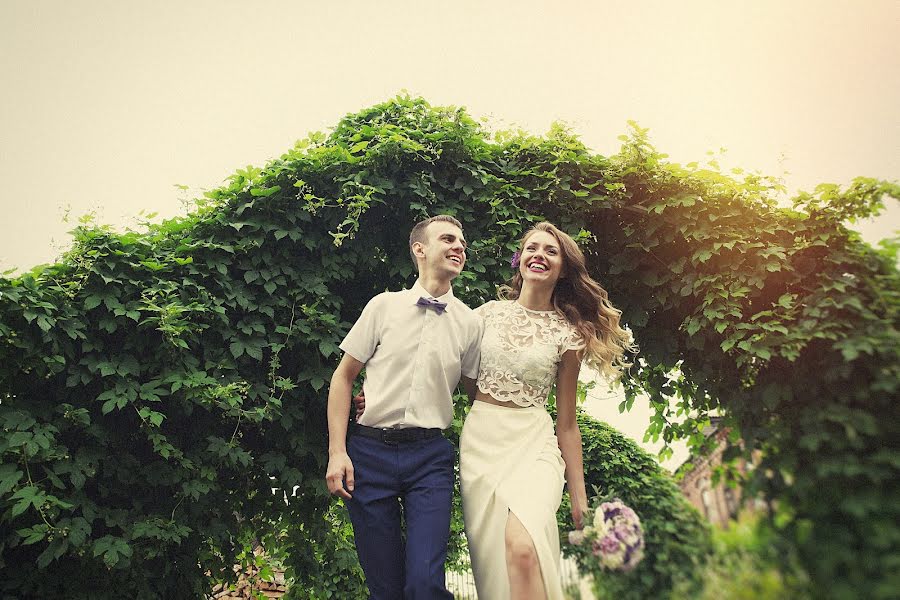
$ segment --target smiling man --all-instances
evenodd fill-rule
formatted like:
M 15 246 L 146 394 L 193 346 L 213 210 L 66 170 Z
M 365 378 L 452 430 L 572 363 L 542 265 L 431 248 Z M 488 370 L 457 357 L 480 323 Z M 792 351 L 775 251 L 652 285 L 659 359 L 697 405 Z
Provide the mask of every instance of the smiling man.
M 340 347 L 345 353 L 332 378 L 328 401 L 329 457 L 326 480 L 331 493 L 344 499 L 349 509 L 358 554 L 373 600 L 453 598 L 445 586 L 444 566 L 449 535 L 455 450 L 442 433 L 453 419 L 452 395 L 462 377 L 472 394 L 479 364 L 482 322 L 473 311 L 453 296 L 451 282 L 462 271 L 466 258 L 466 244 L 460 224 L 455 218 L 441 214 L 416 224 L 409 237 L 410 254 L 420 276 L 410 290 L 382 293 L 371 299 Z M 364 366 L 366 371 L 363 387 L 367 408 L 347 436 L 352 384 Z M 405 520 L 406 536 L 401 532 Z

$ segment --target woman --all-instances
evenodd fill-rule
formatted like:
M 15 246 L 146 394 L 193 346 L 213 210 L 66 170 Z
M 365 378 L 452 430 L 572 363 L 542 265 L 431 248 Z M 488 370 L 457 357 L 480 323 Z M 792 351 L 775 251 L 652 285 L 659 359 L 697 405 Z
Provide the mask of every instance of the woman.
M 516 274 L 501 292 L 503 300 L 489 302 L 475 310 L 483 317 L 485 326 L 475 400 L 462 430 L 460 474 L 466 532 L 478 594 L 483 600 L 556 599 L 563 598 L 559 570 L 560 549 L 556 513 L 560 504 L 564 480 L 568 483 L 574 522 L 581 529 L 583 512 L 588 508 L 584 479 L 581 438 L 576 419 L 576 393 L 578 374 L 582 360 L 613 378 L 625 364 L 622 357 L 631 344 L 630 335 L 619 326 L 620 312 L 609 304 L 606 293 L 587 273 L 583 255 L 572 238 L 548 222 L 539 223 L 522 238 Z M 545 406 L 554 382 L 556 386 L 557 431 Z

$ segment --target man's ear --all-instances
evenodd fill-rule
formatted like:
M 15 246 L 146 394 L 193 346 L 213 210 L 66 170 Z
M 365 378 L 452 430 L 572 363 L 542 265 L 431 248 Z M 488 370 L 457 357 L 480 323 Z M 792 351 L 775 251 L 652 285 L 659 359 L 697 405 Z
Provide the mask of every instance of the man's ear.
M 412 246 L 412 250 L 414 255 L 418 258 L 425 258 L 424 248 L 424 244 L 420 242 L 414 242 Z

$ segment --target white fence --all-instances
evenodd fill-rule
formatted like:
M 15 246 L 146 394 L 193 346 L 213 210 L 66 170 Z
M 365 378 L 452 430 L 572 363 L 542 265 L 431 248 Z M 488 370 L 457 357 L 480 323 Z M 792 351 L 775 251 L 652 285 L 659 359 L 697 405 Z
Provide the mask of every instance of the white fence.
M 477 594 L 472 573 L 470 570 L 459 572 L 447 571 L 446 576 L 446 584 L 449 591 L 454 594 L 455 600 L 477 600 Z M 562 586 L 568 597 L 586 600 L 580 574 L 577 569 L 577 565 L 572 559 L 562 558 L 560 567 L 562 580 Z

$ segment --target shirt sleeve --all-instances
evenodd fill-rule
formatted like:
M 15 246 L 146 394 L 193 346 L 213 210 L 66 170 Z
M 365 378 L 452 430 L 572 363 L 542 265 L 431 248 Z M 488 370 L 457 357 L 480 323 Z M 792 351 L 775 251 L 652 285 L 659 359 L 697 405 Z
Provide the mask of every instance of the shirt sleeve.
M 382 295 L 380 294 L 370 300 L 364 308 L 360 316 L 340 345 L 340 349 L 362 363 L 366 363 L 373 355 L 380 342 L 382 311 L 378 309 L 382 303 Z
M 484 318 L 487 311 L 487 304 L 483 304 L 473 310 L 475 317 L 468 345 L 463 355 L 461 363 L 461 374 L 470 379 L 477 379 L 480 365 L 481 349 L 481 344 L 484 328 Z

